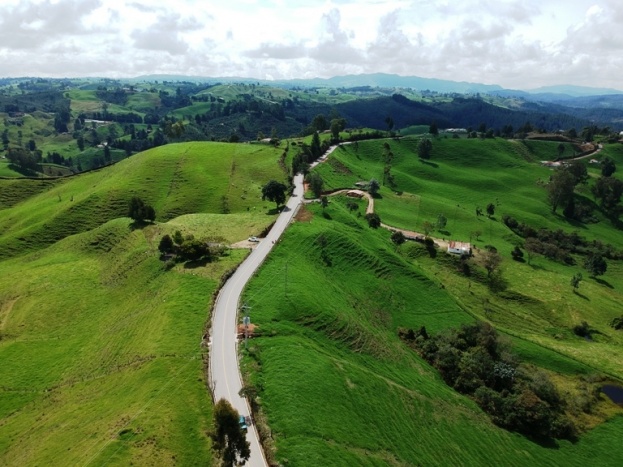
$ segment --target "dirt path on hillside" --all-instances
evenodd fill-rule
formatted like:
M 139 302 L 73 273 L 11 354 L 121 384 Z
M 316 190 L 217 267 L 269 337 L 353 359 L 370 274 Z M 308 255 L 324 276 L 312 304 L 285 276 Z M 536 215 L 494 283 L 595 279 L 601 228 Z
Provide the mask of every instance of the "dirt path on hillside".
M 374 197 L 365 191 L 357 189 L 341 189 L 326 195 L 329 196 L 334 196 L 340 194 L 345 194 L 348 196 L 349 193 L 359 196 L 352 196 L 358 198 L 367 198 L 368 202 L 366 209 L 366 214 L 374 213 Z M 402 232 L 405 237 L 411 240 L 422 239 L 427 236 L 423 233 L 402 229 L 381 223 L 381 227 L 393 232 L 398 231 Z M 449 245 L 449 241 L 444 238 L 441 239 L 429 236 L 439 248 L 448 250 L 447 249 Z M 306 202 L 316 202 L 319 200 L 310 200 Z

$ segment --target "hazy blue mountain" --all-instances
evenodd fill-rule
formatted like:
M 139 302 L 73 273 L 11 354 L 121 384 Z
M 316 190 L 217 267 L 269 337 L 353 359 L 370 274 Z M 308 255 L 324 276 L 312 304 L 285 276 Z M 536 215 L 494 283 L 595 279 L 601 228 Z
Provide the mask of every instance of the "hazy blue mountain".
M 574 97 L 608 95 L 619 94 L 623 94 L 623 91 L 609 88 L 595 88 L 582 86 L 566 85 L 556 85 L 554 86 L 549 86 L 528 90 L 527 90 L 530 94 L 537 95 L 549 96 L 550 98 L 556 95 L 564 95 Z

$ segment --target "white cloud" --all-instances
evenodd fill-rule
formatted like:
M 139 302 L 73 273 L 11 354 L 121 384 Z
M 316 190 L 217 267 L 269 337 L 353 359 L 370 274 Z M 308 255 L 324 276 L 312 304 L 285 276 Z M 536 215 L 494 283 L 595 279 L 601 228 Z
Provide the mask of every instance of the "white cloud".
M 623 4 L 616 0 L 550 0 L 469 0 L 458 2 L 446 0 L 336 0 L 287 2 L 283 0 L 238 0 L 214 3 L 197 0 L 133 0 L 5 0 L 0 3 L 0 55 L 3 64 L 0 73 L 9 76 L 73 76 L 104 75 L 118 77 L 149 73 L 170 73 L 209 76 L 244 76 L 262 78 L 328 77 L 336 74 L 380 72 L 499 84 L 507 87 L 526 88 L 558 83 L 618 87 L 623 54 Z

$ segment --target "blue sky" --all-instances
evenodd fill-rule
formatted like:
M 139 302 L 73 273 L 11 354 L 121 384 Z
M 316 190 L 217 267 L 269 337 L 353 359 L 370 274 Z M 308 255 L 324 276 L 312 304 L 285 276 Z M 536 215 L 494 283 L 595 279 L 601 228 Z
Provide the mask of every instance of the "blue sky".
M 326 77 L 338 75 L 380 72 L 501 85 L 508 88 L 527 89 L 548 85 L 561 84 L 622 88 L 623 54 L 623 2 L 616 0 L 542 0 L 506 1 L 502 0 L 420 1 L 385 0 L 293 1 L 278 0 L 217 2 L 188 0 L 1 0 L 0 5 L 0 76 L 43 76 L 60 77 L 95 76 L 126 77 L 156 73 L 208 76 L 236 76 L 266 79 Z

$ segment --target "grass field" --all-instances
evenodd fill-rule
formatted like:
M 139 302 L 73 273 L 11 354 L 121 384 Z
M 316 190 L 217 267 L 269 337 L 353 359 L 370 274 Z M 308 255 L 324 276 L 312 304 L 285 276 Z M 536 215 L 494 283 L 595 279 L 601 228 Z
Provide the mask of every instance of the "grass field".
M 576 444 L 564 441 L 545 447 L 518 435 L 495 427 L 473 402 L 449 389 L 432 369 L 398 340 L 396 328 L 425 326 L 432 333 L 475 319 L 456 299 L 438 268 L 412 254 L 407 243 L 397 252 L 386 230 L 371 230 L 359 215 L 347 212 L 344 199 L 333 198 L 325 214 L 318 204 L 305 209 L 247 288 L 244 298 L 252 308 L 251 318 L 261 332 L 261 336 L 251 340 L 248 351 L 242 351 L 249 382 L 260 389 L 261 405 L 273 438 L 276 459 L 285 465 L 619 465 L 623 460 L 623 450 L 617 440 L 623 432 L 623 416 L 618 415 L 584 435 Z M 527 340 L 512 338 L 516 352 L 534 363 L 543 363 L 571 386 L 576 375 L 591 372 L 591 368 L 557 352 L 544 349 Z M 621 412 L 604 400 L 602 409 L 611 414 Z M 365 210 L 360 202 L 359 213 Z
M 177 231 L 203 238 L 230 243 L 258 233 L 275 219 L 266 213 L 273 205 L 260 200 L 260 186 L 270 178 L 284 178 L 276 162 L 280 152 L 270 147 L 208 143 L 168 145 L 127 159 L 112 167 L 62 180 L 0 180 L 0 278 L 0 425 L 0 465 L 211 465 L 212 457 L 207 431 L 211 427 L 212 405 L 204 376 L 206 349 L 200 345 L 207 323 L 211 297 L 224 273 L 238 264 L 248 252 L 230 249 L 225 256 L 200 268 L 181 264 L 166 272 L 159 258 L 158 243 L 163 234 Z M 158 223 L 137 229 L 125 215 L 127 199 L 136 194 L 155 206 Z M 223 197 L 227 198 L 229 214 L 223 214 Z

